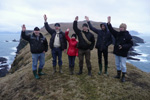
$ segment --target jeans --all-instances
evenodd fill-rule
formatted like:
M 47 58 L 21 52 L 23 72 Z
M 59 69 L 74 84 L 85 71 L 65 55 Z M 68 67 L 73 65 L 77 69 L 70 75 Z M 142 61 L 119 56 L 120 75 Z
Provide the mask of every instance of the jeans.
M 127 70 L 126 65 L 126 57 L 119 56 L 115 55 L 115 61 L 117 69 L 118 70 L 122 70 L 122 72 L 126 73 L 126 68 Z
M 58 62 L 59 66 L 62 66 L 62 52 L 61 48 L 53 48 L 52 51 L 53 62 L 53 66 L 56 66 L 57 64 L 57 56 L 58 58 Z
M 75 57 L 77 56 L 68 56 L 69 62 L 69 66 L 70 68 L 74 68 L 75 62 Z
M 43 67 L 45 63 L 45 53 L 40 53 L 38 54 L 32 54 L 32 70 L 37 70 L 37 69 L 38 59 L 39 61 L 39 68 L 42 69 L 43 69 Z
M 78 53 L 79 59 L 79 67 L 82 68 L 83 68 L 83 66 L 84 56 L 85 56 L 87 68 L 89 69 L 90 68 L 91 69 L 90 54 L 90 50 L 89 49 L 87 50 L 83 50 L 79 49 Z
M 98 63 L 101 64 L 102 64 L 102 54 L 103 52 L 104 62 L 105 60 L 105 65 L 108 65 L 108 49 L 102 51 L 98 49 Z

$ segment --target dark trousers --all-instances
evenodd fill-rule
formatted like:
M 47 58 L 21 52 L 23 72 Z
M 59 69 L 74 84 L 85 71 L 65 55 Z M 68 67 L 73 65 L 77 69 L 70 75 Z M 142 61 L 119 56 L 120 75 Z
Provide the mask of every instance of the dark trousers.
M 68 56 L 69 62 L 69 66 L 70 68 L 74 68 L 75 62 L 75 57 L 77 56 Z
M 79 61 L 79 67 L 82 68 L 83 68 L 83 64 L 84 58 L 85 56 L 87 68 L 90 69 L 91 69 L 90 55 L 90 50 L 83 50 L 79 49 L 78 51 Z
M 58 62 L 59 66 L 62 66 L 62 52 L 61 48 L 53 48 L 52 51 L 53 62 L 53 66 L 56 66 L 57 64 L 57 56 L 58 58 Z
M 103 54 L 105 65 L 108 65 L 108 49 L 104 50 L 102 50 L 98 49 L 98 60 L 99 64 L 102 64 L 102 54 Z

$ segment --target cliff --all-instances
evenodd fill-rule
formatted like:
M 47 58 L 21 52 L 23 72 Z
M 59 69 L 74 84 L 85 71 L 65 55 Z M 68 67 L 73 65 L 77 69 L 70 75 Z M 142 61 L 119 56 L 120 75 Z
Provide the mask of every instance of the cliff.
M 0 78 L 0 100 L 145 100 L 150 97 L 150 90 L 149 92 L 150 86 L 150 74 L 142 71 L 130 64 L 127 64 L 128 74 L 127 72 L 126 78 L 126 83 L 122 83 L 117 79 L 112 78 L 116 75 L 116 71 L 114 55 L 111 53 L 113 49 L 113 45 L 109 47 L 109 66 L 108 71 L 109 75 L 107 76 L 103 74 L 99 76 L 97 73 L 98 73 L 98 64 L 97 51 L 96 49 L 92 50 L 91 54 L 92 72 L 92 77 L 87 76 L 87 69 L 85 65 L 84 66 L 83 71 L 83 75 L 77 76 L 79 75 L 69 75 L 68 57 L 66 53 L 63 53 L 62 59 L 63 61 L 63 74 L 56 73 L 55 75 L 52 75 L 53 70 L 52 69 L 52 65 L 51 50 L 49 49 L 50 50 L 46 53 L 46 57 L 45 64 L 43 71 L 48 75 L 43 76 L 38 80 L 34 79 L 32 72 L 32 61 L 29 44 L 27 44 L 24 48 L 20 50 L 13 64 L 13 68 L 12 73 L 8 74 L 6 77 Z M 78 72 L 79 67 L 78 66 L 78 62 L 79 64 L 78 58 L 76 58 L 75 67 L 75 72 Z M 49 41 L 50 36 L 45 31 L 44 33 L 44 28 L 42 28 L 42 32 L 46 37 Z M 71 27 L 71 31 L 73 31 Z

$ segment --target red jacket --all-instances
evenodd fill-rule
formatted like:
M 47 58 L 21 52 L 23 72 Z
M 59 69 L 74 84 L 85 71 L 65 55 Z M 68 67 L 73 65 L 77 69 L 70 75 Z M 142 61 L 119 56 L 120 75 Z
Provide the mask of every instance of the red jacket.
M 78 50 L 77 45 L 78 41 L 74 38 L 69 39 L 71 38 L 67 35 L 70 33 L 66 31 L 65 34 L 65 36 L 69 44 L 68 50 L 67 53 L 69 56 L 78 56 Z

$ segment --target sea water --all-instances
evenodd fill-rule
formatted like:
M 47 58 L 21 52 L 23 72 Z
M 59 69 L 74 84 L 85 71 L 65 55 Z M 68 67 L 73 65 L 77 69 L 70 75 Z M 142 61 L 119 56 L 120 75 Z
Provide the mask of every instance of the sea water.
M 7 59 L 7 63 L 5 64 L 9 65 L 8 70 L 11 68 L 11 64 L 12 64 L 15 58 L 17 49 L 16 47 L 18 46 L 20 38 L 20 34 L 16 34 L 12 33 L 13 34 L 9 33 L 10 34 L 6 33 L 1 33 L 0 36 L 0 57 L 2 57 Z M 15 42 L 12 40 L 17 40 L 17 42 Z
M 137 53 L 141 54 L 142 55 L 134 56 L 132 57 L 140 59 L 140 61 L 129 60 L 127 61 L 141 70 L 145 72 L 150 72 L 150 35 L 144 35 L 146 36 L 142 35 L 139 35 L 137 36 L 143 39 L 144 39 L 145 43 L 141 43 L 137 44 L 140 45 L 133 48 L 135 49 Z

